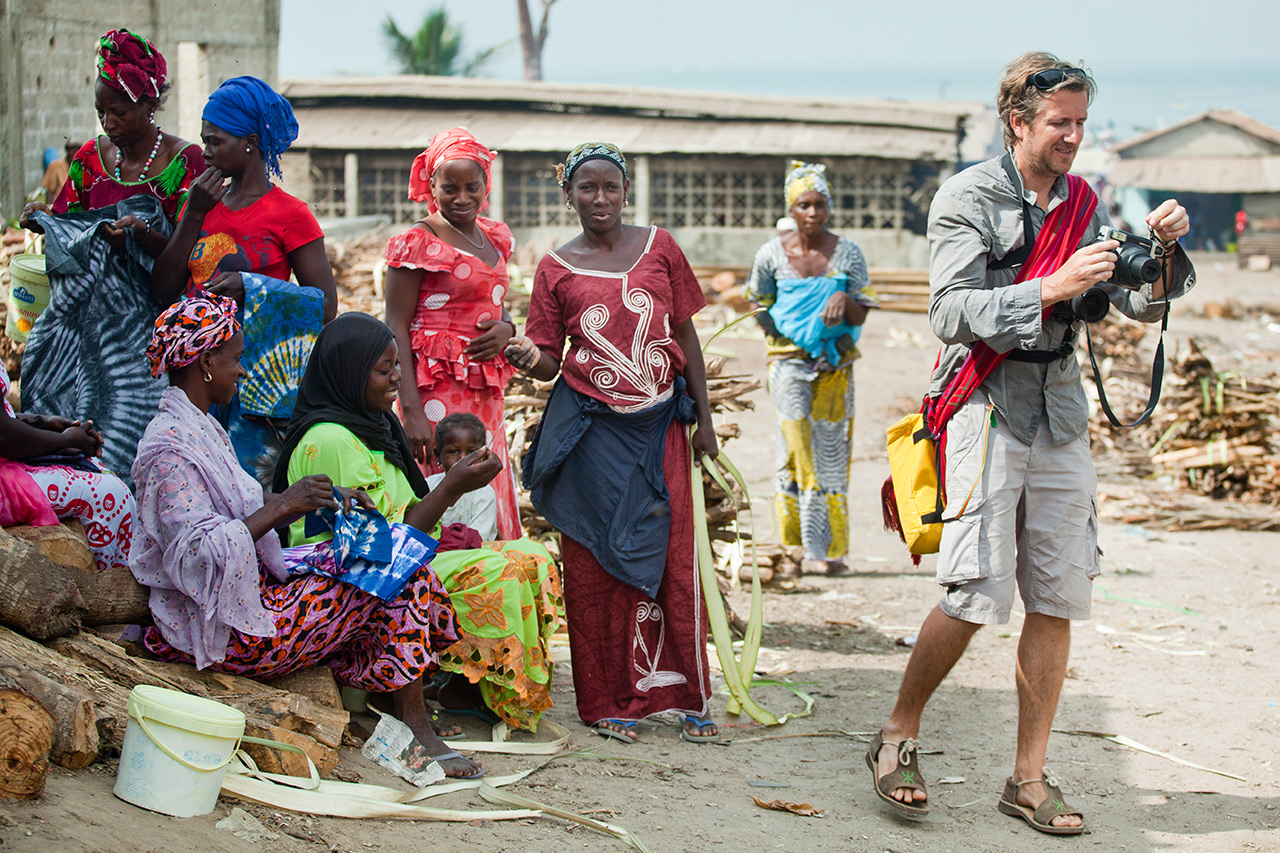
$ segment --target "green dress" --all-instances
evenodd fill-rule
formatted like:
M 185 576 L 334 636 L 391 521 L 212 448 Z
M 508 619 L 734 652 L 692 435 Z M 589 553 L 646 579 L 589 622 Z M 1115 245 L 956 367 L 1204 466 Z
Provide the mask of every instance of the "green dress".
M 535 732 L 541 713 L 552 705 L 549 688 L 553 669 L 546 643 L 558 627 L 563 606 L 560 579 L 554 563 L 544 546 L 527 538 L 503 542 L 485 542 L 480 549 L 448 551 L 436 555 L 430 565 L 450 594 L 463 638 L 440 655 L 441 669 L 463 675 L 478 685 L 489 708 L 511 726 Z M 407 509 L 419 501 L 402 471 L 386 461 L 383 453 L 369 449 L 357 436 L 339 424 L 323 423 L 308 429 L 289 458 L 288 477 L 290 484 L 308 475 L 325 474 L 338 486 L 363 489 L 390 523 L 402 522 Z M 298 544 L 325 539 L 324 534 L 304 539 L 302 520 L 290 527 L 290 542 Z

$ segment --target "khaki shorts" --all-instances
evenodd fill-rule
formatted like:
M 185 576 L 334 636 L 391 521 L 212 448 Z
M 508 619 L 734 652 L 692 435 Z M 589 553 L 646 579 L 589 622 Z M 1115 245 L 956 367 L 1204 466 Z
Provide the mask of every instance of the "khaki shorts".
M 976 624 L 1003 624 L 1009 620 L 1016 585 L 1027 612 L 1068 619 L 1089 619 L 1093 579 L 1101 571 L 1097 541 L 1096 474 L 1090 457 L 1087 433 L 1063 445 L 1053 445 L 1047 420 L 1044 415 L 1030 447 L 1015 437 L 981 393 L 977 393 L 953 417 L 947 426 L 947 507 L 944 517 L 949 519 L 964 507 L 963 515 L 944 524 L 936 580 L 947 589 L 940 606 L 949 616 Z

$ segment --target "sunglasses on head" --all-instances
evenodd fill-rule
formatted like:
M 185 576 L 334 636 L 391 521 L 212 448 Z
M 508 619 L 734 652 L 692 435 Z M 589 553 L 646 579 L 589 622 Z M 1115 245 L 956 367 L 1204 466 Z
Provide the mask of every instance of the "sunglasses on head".
M 1040 71 L 1033 74 L 1028 78 L 1026 86 L 1032 86 L 1041 91 L 1050 91 L 1069 78 L 1084 80 L 1088 78 L 1084 69 L 1072 67 L 1070 68 L 1053 68 Z

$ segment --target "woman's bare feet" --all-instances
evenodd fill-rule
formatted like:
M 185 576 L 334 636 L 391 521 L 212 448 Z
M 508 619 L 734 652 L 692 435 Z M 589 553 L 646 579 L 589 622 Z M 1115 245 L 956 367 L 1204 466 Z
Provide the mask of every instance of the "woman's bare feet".
M 391 693 L 394 715 L 408 726 L 430 757 L 438 759 L 441 767 L 447 777 L 456 778 L 466 778 L 475 777 L 482 773 L 483 769 L 479 762 L 459 755 L 440 739 L 433 726 L 431 716 L 422 697 L 422 684 L 420 679 Z

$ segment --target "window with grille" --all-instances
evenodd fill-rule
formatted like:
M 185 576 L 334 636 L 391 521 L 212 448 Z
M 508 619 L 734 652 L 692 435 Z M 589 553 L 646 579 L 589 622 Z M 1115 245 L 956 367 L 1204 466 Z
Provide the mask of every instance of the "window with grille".
M 361 152 L 359 156 L 359 214 L 364 215 L 384 215 L 389 217 L 394 224 L 406 224 L 411 223 L 426 215 L 425 203 L 411 201 L 408 197 L 408 184 L 410 171 L 416 152 Z
M 311 209 L 317 217 L 340 217 L 345 215 L 346 209 L 344 160 L 342 153 L 314 152 L 311 156 L 310 176 L 312 189 L 311 194 Z
M 718 228 L 770 228 L 782 214 L 783 175 L 776 161 L 771 158 L 757 161 L 683 157 L 679 158 L 655 158 L 651 166 L 650 212 L 652 223 L 667 228 L 701 227 Z
M 504 220 L 509 227 L 565 226 L 577 224 L 577 216 L 566 208 L 564 196 L 556 180 L 555 164 L 557 159 L 550 155 L 526 154 L 503 154 Z
M 787 159 L 768 159 L 686 158 L 655 158 L 651 168 L 651 221 L 665 228 L 770 228 L 785 214 L 784 187 Z M 828 174 L 834 199 L 830 228 L 837 229 L 896 229 L 904 227 L 904 208 L 909 191 L 910 164 L 905 161 L 849 158 L 828 161 Z

